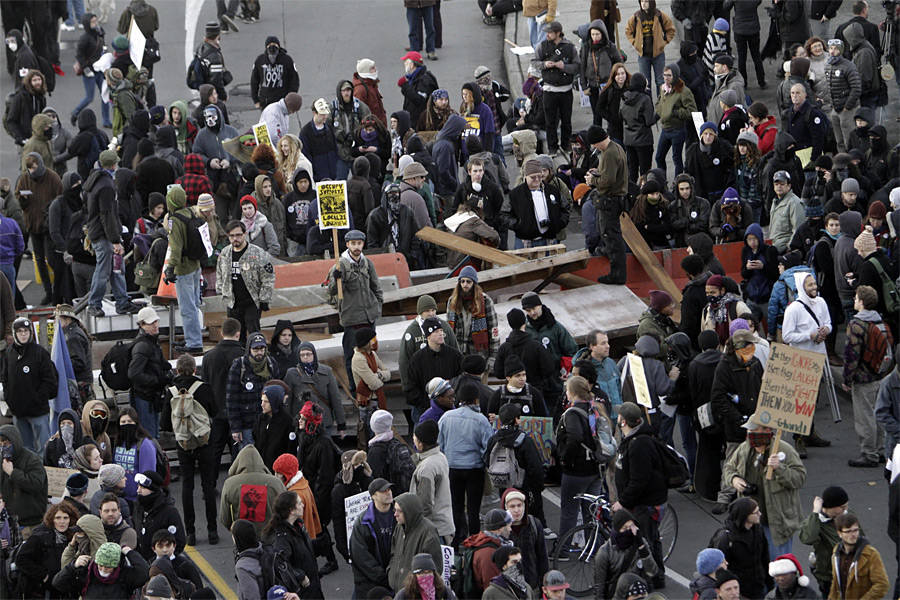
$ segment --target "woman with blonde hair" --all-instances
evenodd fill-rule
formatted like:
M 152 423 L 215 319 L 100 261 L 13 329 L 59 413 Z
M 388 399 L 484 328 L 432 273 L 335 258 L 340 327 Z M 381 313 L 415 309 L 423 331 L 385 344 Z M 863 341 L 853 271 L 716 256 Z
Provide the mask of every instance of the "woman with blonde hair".
M 303 144 L 301 140 L 296 136 L 292 134 L 286 134 L 278 142 L 275 153 L 277 166 L 277 170 L 282 174 L 286 193 L 293 191 L 293 182 L 295 173 L 301 168 L 307 171 L 311 178 L 313 177 L 313 168 L 311 163 L 302 152 Z

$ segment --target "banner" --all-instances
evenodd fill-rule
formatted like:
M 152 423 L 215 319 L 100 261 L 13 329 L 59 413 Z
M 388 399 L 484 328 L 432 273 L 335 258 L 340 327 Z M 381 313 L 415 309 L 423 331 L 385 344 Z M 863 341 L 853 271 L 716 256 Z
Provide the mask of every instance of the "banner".
M 826 356 L 821 353 L 797 349 L 783 343 L 771 343 L 771 349 L 762 380 L 756 411 L 751 417 L 752 421 L 761 425 L 793 434 L 808 435 L 812 426 L 820 384 L 826 364 Z
M 64 410 L 72 407 L 72 399 L 70 395 L 70 390 L 77 390 L 77 384 L 63 329 L 59 327 L 54 336 L 51 348 L 51 359 L 57 371 L 58 377 L 57 393 L 52 402 L 52 410 L 51 429 L 52 433 L 56 433 L 58 429 L 58 421 L 57 416 Z
M 553 419 L 549 417 L 526 417 L 524 416 L 519 418 L 520 424 L 520 429 L 528 435 L 534 442 L 545 466 L 549 466 L 551 462 L 552 449 L 555 443 L 555 435 L 553 425 Z M 494 419 L 493 426 L 499 430 L 499 419 Z
M 356 519 L 360 514 L 364 513 L 371 501 L 371 497 L 368 492 L 362 492 L 344 499 L 345 511 L 345 523 L 347 535 L 348 550 L 354 524 Z
M 79 470 L 45 466 L 48 483 L 48 497 L 55 498 L 61 498 L 66 490 L 66 482 L 69 476 L 79 472 Z
M 318 203 L 319 225 L 320 230 L 333 229 L 349 229 L 350 225 L 347 197 L 347 181 L 324 181 L 316 184 L 316 191 Z M 356 225 L 361 227 L 362 223 Z
M 445 585 L 449 587 L 451 574 L 454 558 L 454 551 L 452 546 L 441 545 L 443 565 L 442 566 L 442 573 Z

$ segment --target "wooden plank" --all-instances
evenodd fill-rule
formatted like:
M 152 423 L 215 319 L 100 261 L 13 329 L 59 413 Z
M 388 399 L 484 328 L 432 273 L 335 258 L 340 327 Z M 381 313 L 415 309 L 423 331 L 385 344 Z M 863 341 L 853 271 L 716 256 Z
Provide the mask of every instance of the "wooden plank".
M 449 232 L 441 231 L 431 227 L 426 227 L 419 230 L 416 235 L 422 240 L 469 255 L 474 258 L 491 263 L 496 266 L 504 266 L 523 263 L 528 259 L 520 256 L 516 256 L 489 246 L 468 240 Z M 579 288 L 597 284 L 597 282 L 571 274 L 565 273 L 553 278 L 557 283 L 567 288 Z
M 634 255 L 658 288 L 669 293 L 679 304 L 682 300 L 682 293 L 670 276 L 660 264 L 642 236 L 635 226 L 627 213 L 623 213 L 620 218 L 622 233 L 624 239 Z
M 578 270 L 585 267 L 590 256 L 586 249 L 561 255 L 551 256 L 483 271 L 479 275 L 479 284 L 487 291 L 506 288 L 519 283 L 553 277 L 557 279 L 568 270 Z M 446 302 L 456 285 L 456 279 L 445 279 L 385 292 L 382 310 L 383 316 L 405 316 L 415 313 L 415 306 L 419 297 L 425 294 L 432 295 L 439 304 Z M 337 314 L 337 310 L 329 303 L 261 319 L 261 325 L 265 327 L 274 325 L 279 318 L 299 322 L 326 319 Z

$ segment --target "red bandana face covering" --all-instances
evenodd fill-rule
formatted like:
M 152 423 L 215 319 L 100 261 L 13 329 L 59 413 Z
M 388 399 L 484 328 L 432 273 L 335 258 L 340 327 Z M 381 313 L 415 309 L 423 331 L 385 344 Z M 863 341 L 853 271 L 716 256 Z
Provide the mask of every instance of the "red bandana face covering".
M 747 434 L 747 439 L 752 447 L 768 446 L 772 439 L 774 433 L 770 432 L 750 431 Z

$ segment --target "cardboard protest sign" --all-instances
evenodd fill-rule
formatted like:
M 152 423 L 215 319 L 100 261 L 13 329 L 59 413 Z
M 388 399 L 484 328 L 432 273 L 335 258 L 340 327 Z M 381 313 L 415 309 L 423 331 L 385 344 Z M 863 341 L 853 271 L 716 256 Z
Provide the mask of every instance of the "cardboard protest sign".
M 802 350 L 780 343 L 772 343 L 769 357 L 766 365 L 755 412 L 750 418 L 755 423 L 787 433 L 806 435 L 810 433 L 815 411 L 819 387 L 825 367 L 826 356 L 820 353 Z
M 270 137 L 267 124 L 265 122 L 261 122 L 257 124 L 252 126 L 253 133 L 255 137 L 257 145 L 261 145 L 266 144 L 271 146 L 271 137 Z
M 319 230 L 334 229 L 346 229 L 350 227 L 347 197 L 347 181 L 324 181 L 316 184 L 316 190 L 319 213 Z
M 552 448 L 555 442 L 555 436 L 553 426 L 553 419 L 549 417 L 530 417 L 522 416 L 520 419 L 520 429 L 532 438 L 536 446 L 545 466 L 549 466 L 551 462 L 551 458 Z M 498 429 L 500 426 L 499 419 L 494 419 L 493 426 Z
M 652 402 L 648 384 L 646 378 L 641 357 L 633 353 L 627 353 L 628 365 L 628 374 L 633 385 L 636 403 L 649 409 L 652 408 Z
M 132 15 L 132 18 L 128 34 L 128 38 L 130 43 L 130 56 L 137 69 L 141 70 L 146 44 L 146 38 L 138 26 L 136 21 Z
M 79 470 L 45 466 L 48 482 L 48 497 L 61 498 L 66 489 L 66 482 L 69 476 L 79 472 Z
M 452 546 L 441 545 L 442 557 L 442 573 L 445 585 L 449 586 L 454 557 L 454 551 Z
M 371 500 L 371 498 L 368 492 L 362 492 L 344 499 L 345 511 L 345 523 L 347 535 L 348 549 L 349 551 L 349 543 L 352 535 L 352 531 L 356 518 L 366 510 Z

